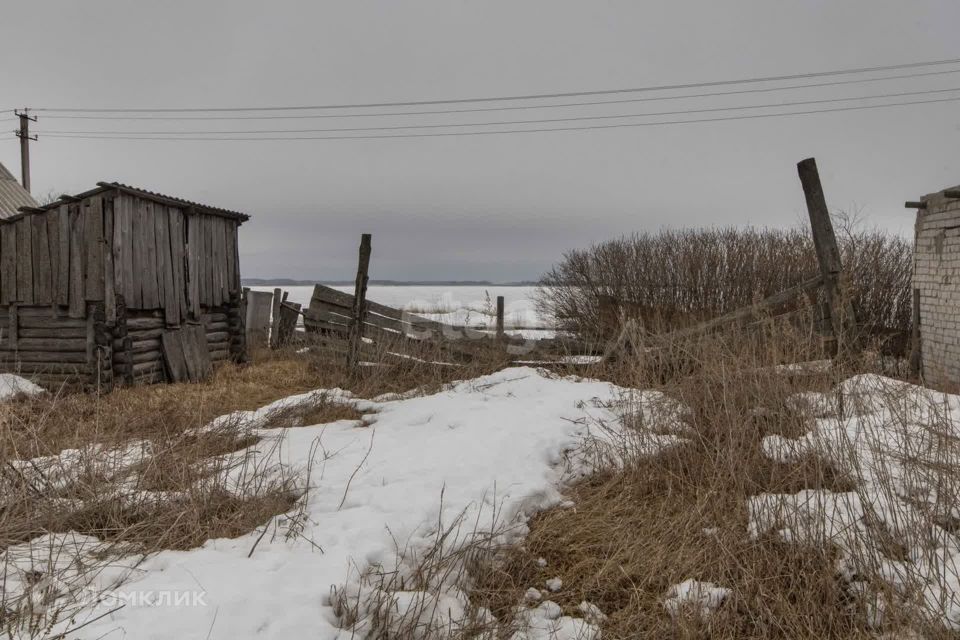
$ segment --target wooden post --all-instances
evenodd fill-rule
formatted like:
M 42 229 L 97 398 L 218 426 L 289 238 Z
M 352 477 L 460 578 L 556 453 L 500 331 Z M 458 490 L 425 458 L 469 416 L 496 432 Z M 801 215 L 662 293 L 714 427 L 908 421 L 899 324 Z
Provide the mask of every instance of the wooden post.
M 851 300 L 844 289 L 840 253 L 814 158 L 809 158 L 798 163 L 798 173 L 804 191 L 816 253 L 824 283 L 824 288 L 831 315 L 831 324 L 834 336 L 837 342 L 838 355 L 845 356 L 851 347 L 850 341 L 856 338 L 856 319 Z
M 496 303 L 496 334 L 497 338 L 503 338 L 504 334 L 504 317 L 505 301 L 504 296 L 497 296 Z
M 279 348 L 279 336 L 280 314 L 280 309 L 283 297 L 282 289 L 275 287 L 273 294 L 271 318 L 271 325 L 269 346 L 273 349 Z
M 29 122 L 36 121 L 36 117 L 31 117 L 25 109 L 25 111 L 16 113 L 20 121 L 20 128 L 16 133 L 17 137 L 20 138 L 21 154 L 21 180 L 23 188 L 29 193 L 31 189 L 29 145 L 30 140 L 37 140 L 36 136 L 31 137 L 29 131 Z
M 352 321 L 349 329 L 347 363 L 348 368 L 352 370 L 358 366 L 360 350 L 363 334 L 363 328 L 366 312 L 366 302 L 365 298 L 367 289 L 369 265 L 371 254 L 371 234 L 362 234 L 359 255 L 358 269 L 356 277 L 352 314 Z
M 297 303 L 282 302 L 280 309 L 280 322 L 278 326 L 278 346 L 284 346 L 290 343 L 296 332 L 296 327 L 301 311 L 301 305 Z

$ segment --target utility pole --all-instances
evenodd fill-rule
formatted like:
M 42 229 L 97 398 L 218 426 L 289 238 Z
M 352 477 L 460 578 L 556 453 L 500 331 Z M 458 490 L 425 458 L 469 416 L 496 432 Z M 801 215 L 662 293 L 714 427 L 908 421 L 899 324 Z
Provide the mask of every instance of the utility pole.
M 20 128 L 15 134 L 20 138 L 21 152 L 21 158 L 22 186 L 29 193 L 31 189 L 30 182 L 30 169 L 29 142 L 38 140 L 36 135 L 31 137 L 29 133 L 29 124 L 31 121 L 36 122 L 37 118 L 29 115 L 27 108 L 22 111 L 14 111 L 20 120 Z

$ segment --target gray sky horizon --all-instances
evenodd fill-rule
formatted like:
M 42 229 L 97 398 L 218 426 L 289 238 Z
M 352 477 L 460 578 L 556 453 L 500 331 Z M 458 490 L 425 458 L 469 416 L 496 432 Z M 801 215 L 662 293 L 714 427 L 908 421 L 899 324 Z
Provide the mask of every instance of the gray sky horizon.
M 792 226 L 806 215 L 795 163 L 816 156 L 830 208 L 860 211 L 865 223 L 911 235 L 914 215 L 902 202 L 960 183 L 960 103 L 949 102 L 787 117 L 584 131 L 398 139 L 261 141 L 88 140 L 44 136 L 55 131 L 270 130 L 501 121 L 728 107 L 908 92 L 960 88 L 960 73 L 812 89 L 592 107 L 396 117 L 197 121 L 59 119 L 37 110 L 39 141 L 31 145 L 33 194 L 84 192 L 101 180 L 113 180 L 253 215 L 241 229 L 241 270 L 246 278 L 351 279 L 361 232 L 373 233 L 372 279 L 532 281 L 568 251 L 628 233 L 688 226 Z M 306 105 L 431 100 L 596 90 L 733 79 L 960 58 L 954 27 L 960 20 L 960 4 L 946 0 L 773 3 L 766 0 L 714 2 L 431 1 L 399 2 L 133 2 L 92 0 L 18 3 L 5 8 L 0 37 L 7 64 L 0 68 L 0 108 L 164 108 Z M 0 114 L 0 161 L 19 176 L 19 149 L 8 114 Z M 944 93 L 899 100 L 940 99 Z

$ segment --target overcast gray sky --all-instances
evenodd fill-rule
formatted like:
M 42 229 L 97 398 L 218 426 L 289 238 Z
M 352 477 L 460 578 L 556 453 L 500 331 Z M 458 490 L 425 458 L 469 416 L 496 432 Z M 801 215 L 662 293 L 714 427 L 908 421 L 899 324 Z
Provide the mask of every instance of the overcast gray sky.
M 867 221 L 906 234 L 913 222 L 902 201 L 960 183 L 960 102 L 778 118 L 552 133 L 360 140 L 235 141 L 176 141 L 94 140 L 44 137 L 44 131 L 238 130 L 355 127 L 529 119 L 693 109 L 960 87 L 960 73 L 826 88 L 605 106 L 408 117 L 215 121 L 60 120 L 38 111 L 40 140 L 32 146 L 34 193 L 83 191 L 101 180 L 115 180 L 252 214 L 241 233 L 242 272 L 245 277 L 351 278 L 360 232 L 373 232 L 373 278 L 514 280 L 536 278 L 566 251 L 625 233 L 669 226 L 794 224 L 805 211 L 794 164 L 804 157 L 816 156 L 831 208 L 861 208 Z M 882 0 L 570 2 L 566 0 L 225 2 L 35 1 L 4 5 L 0 22 L 0 108 L 237 107 L 387 102 L 599 90 L 789 74 L 960 57 L 960 4 L 954 0 Z M 20 153 L 11 132 L 0 137 L 0 160 L 17 175 Z

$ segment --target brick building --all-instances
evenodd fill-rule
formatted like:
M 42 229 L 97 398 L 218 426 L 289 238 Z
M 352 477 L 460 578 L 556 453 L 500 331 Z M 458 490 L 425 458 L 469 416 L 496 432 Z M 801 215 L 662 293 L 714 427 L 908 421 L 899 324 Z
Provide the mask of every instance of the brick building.
M 927 195 L 920 200 L 916 221 L 913 283 L 915 300 L 915 315 L 919 312 L 921 370 L 927 383 L 938 387 L 950 387 L 960 384 L 960 186 Z

